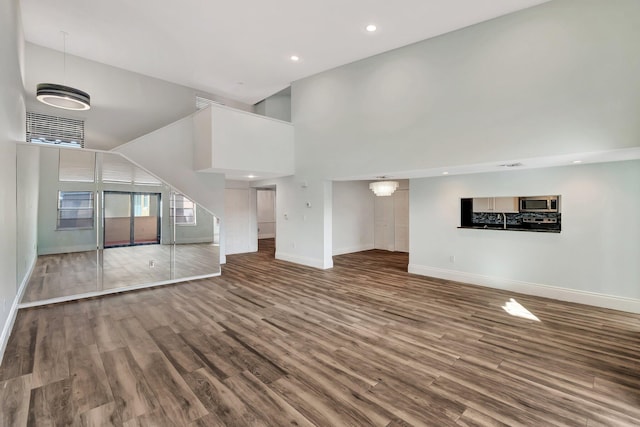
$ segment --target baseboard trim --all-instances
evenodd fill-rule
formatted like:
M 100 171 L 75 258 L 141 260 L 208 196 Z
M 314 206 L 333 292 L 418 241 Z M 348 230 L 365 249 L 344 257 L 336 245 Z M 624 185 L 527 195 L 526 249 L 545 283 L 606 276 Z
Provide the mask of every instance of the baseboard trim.
M 97 297 L 143 289 L 180 283 L 189 281 L 221 276 L 220 272 L 217 273 L 170 280 L 125 287 L 85 293 L 83 294 L 66 296 L 39 301 L 19 304 L 17 308 L 28 308 L 60 303 L 79 300 Z
M 583 304 L 633 313 L 640 314 L 640 300 L 636 299 L 609 295 L 548 285 L 482 275 L 471 273 L 413 264 L 409 264 L 408 273 L 438 278 L 509 291 L 530 295 Z
M 196 244 L 205 243 L 215 245 L 210 237 L 206 238 L 200 238 L 196 237 L 192 238 L 187 238 L 181 237 L 179 242 L 175 243 L 178 245 L 183 244 Z
M 294 263 L 320 269 L 328 269 L 333 267 L 333 260 L 329 259 L 326 263 L 323 259 L 304 257 L 300 256 L 276 251 L 275 257 L 276 259 Z
M 359 252 L 369 250 L 373 250 L 374 248 L 374 244 L 363 244 L 361 245 L 347 247 L 336 249 L 334 249 L 333 254 L 333 256 L 341 255 L 351 253 Z
M 47 249 L 38 249 L 38 255 L 49 255 L 67 253 L 94 251 L 97 249 L 95 245 L 70 246 L 66 247 L 58 247 Z
M 34 270 L 37 260 L 37 255 L 32 260 L 30 266 L 21 283 L 14 299 L 6 321 L 0 336 L 0 364 L 3 360 L 4 354 L 13 328 L 19 307 L 19 303 L 23 296 L 27 285 Z

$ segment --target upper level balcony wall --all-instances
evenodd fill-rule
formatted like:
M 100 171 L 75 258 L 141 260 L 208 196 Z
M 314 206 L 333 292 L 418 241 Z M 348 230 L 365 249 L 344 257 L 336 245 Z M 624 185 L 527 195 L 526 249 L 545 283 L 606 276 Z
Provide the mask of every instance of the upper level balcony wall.
M 294 130 L 292 124 L 278 120 L 222 106 L 213 105 L 198 112 L 193 116 L 194 124 L 195 148 L 194 167 L 196 171 L 224 173 L 231 178 L 242 178 L 250 175 L 262 178 L 271 178 L 292 175 L 294 171 Z

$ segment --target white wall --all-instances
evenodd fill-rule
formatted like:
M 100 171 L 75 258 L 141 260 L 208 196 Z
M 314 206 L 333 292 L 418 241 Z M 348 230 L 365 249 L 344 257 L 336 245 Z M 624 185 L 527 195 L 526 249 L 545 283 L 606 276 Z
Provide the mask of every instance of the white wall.
M 225 225 L 224 229 L 225 237 L 225 252 L 227 255 L 232 254 L 244 253 L 257 251 L 257 201 L 256 190 L 250 187 L 248 181 L 239 181 L 227 180 L 225 186 Z
M 23 39 L 18 0 L 0 0 L 0 51 L 2 55 L 0 63 L 0 230 L 0 299 L 0 358 L 3 354 L 14 318 L 17 287 L 17 261 L 17 252 L 16 180 L 16 142 L 24 140 L 25 109 L 24 104 L 23 81 Z
M 32 145 L 20 144 L 17 148 L 17 234 L 17 283 L 21 284 L 28 279 L 28 275 L 37 259 L 37 242 L 38 206 L 40 178 L 40 147 Z
M 337 255 L 373 249 L 374 245 L 374 202 L 376 197 L 368 187 L 368 181 L 334 181 L 333 186 L 333 210 L 332 215 L 333 255 Z
M 195 152 L 194 127 L 193 117 L 189 116 L 163 128 L 118 147 L 113 151 L 121 153 L 130 160 L 146 169 L 187 196 L 219 218 L 221 230 L 224 230 L 224 198 L 225 178 L 223 174 L 195 172 L 193 164 Z M 220 239 L 220 262 L 225 263 L 224 234 L 222 231 Z
M 306 175 L 295 175 L 283 178 L 261 180 L 252 182 L 253 187 L 263 187 L 268 186 L 276 188 L 276 226 L 277 230 L 276 249 L 276 258 L 313 267 L 325 269 L 333 267 L 332 252 L 333 254 L 332 235 L 332 181 Z
M 252 106 L 211 94 L 202 93 L 190 88 L 71 55 L 67 55 L 66 75 L 63 75 L 63 53 L 37 45 L 26 44 L 26 75 L 27 105 L 30 111 L 36 111 L 48 114 L 85 119 L 86 147 L 91 148 L 108 150 L 162 127 L 195 112 L 195 96 L 198 95 L 221 102 L 231 107 L 250 111 L 254 111 Z M 67 112 L 39 103 L 35 98 L 36 85 L 43 82 L 63 83 L 88 92 L 91 97 L 92 108 L 85 112 Z
M 640 57 L 640 2 L 633 0 L 602 1 L 598 0 L 569 1 L 557 0 L 321 73 L 292 83 L 292 117 L 296 130 L 296 170 L 333 179 L 376 175 L 438 167 L 640 146 L 640 128 L 636 125 L 640 112 L 640 62 L 633 59 Z
M 216 105 L 212 106 L 193 115 L 195 127 L 194 134 L 196 138 L 196 154 L 194 163 L 196 170 L 230 173 L 237 175 L 282 176 L 294 174 L 294 130 L 291 124 L 243 111 Z
M 291 92 L 290 88 L 288 88 L 275 94 L 256 104 L 255 105 L 255 113 L 280 120 L 291 122 Z
M 508 289 L 516 291 L 625 310 L 640 312 L 640 220 L 640 160 L 562 167 L 545 169 L 419 179 L 411 180 L 410 272 Z M 491 230 L 460 229 L 460 199 L 481 195 L 506 196 L 536 194 L 561 194 L 562 232 L 558 234 Z M 597 295 L 611 296 L 602 298 Z

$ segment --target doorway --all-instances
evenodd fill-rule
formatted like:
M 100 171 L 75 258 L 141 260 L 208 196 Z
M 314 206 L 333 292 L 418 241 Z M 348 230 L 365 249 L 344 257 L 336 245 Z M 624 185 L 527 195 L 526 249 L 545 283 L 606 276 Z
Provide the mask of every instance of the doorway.
M 276 192 L 275 188 L 261 188 L 256 191 L 257 202 L 256 203 L 256 210 L 258 247 L 258 251 L 272 253 L 275 258 L 276 221 Z
M 103 216 L 104 248 L 156 244 L 160 244 L 160 207 L 161 195 L 157 193 L 122 192 L 106 191 L 103 194 Z
M 375 249 L 400 252 L 409 252 L 409 180 L 399 180 L 400 188 L 393 193 L 393 195 L 384 197 L 375 197 L 374 202 L 374 245 Z

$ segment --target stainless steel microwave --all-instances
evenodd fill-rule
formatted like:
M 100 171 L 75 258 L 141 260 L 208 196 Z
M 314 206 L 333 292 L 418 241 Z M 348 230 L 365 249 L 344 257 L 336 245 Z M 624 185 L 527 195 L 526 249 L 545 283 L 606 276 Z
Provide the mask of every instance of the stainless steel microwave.
M 520 212 L 559 212 L 559 196 L 537 196 L 535 197 L 523 197 L 519 198 L 519 208 Z

